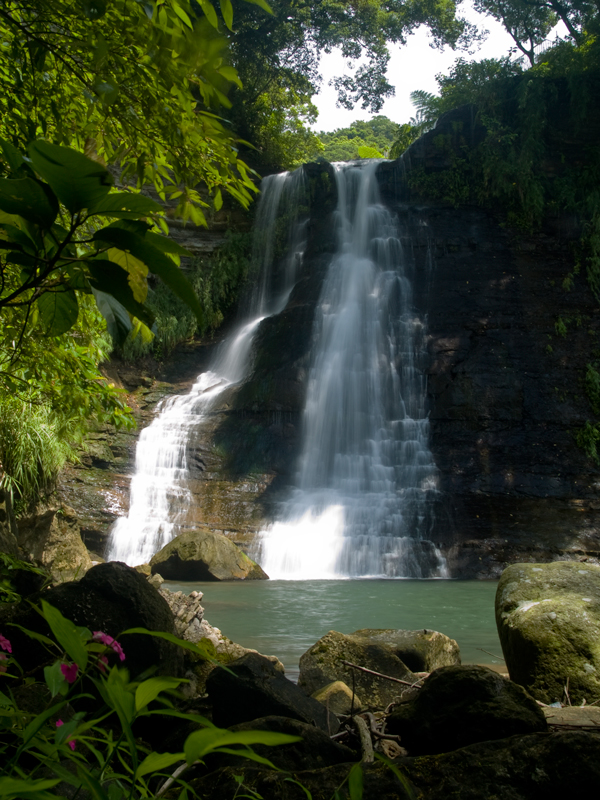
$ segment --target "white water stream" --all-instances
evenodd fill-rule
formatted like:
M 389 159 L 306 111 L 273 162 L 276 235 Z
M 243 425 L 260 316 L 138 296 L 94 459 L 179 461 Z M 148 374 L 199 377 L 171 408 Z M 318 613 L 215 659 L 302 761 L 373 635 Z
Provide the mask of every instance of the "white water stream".
M 118 519 L 111 532 L 107 560 L 119 560 L 131 565 L 144 563 L 182 531 L 192 496 L 186 485 L 188 476 L 187 447 L 191 431 L 200 426 L 225 390 L 244 379 L 251 367 L 250 354 L 253 340 L 261 321 L 266 317 L 280 312 L 285 306 L 295 281 L 302 254 L 304 225 L 298 217 L 297 211 L 305 191 L 303 171 L 299 170 L 292 174 L 286 173 L 267 177 L 264 182 L 255 225 L 255 239 L 252 262 L 257 274 L 257 283 L 248 303 L 245 318 L 218 350 L 210 370 L 201 374 L 189 393 L 168 398 L 159 405 L 157 418 L 141 432 L 137 445 L 135 471 L 131 484 L 129 515 Z M 282 264 L 276 257 L 277 226 L 281 218 L 288 231 L 286 254 Z M 279 270 L 272 269 L 277 259 Z
M 295 484 L 280 509 L 279 520 L 262 533 L 252 554 L 272 578 L 301 579 L 378 576 L 391 577 L 446 577 L 444 560 L 428 536 L 431 528 L 437 473 L 428 445 L 429 425 L 425 407 L 424 322 L 413 308 L 410 262 L 404 257 L 395 219 L 381 203 L 375 175 L 377 161 L 365 164 L 335 166 L 339 200 L 336 215 L 338 250 L 331 262 L 318 305 L 313 334 L 315 345 L 303 422 L 303 445 Z M 220 349 L 210 370 L 200 376 L 189 394 L 165 400 L 155 421 L 139 435 L 129 515 L 115 523 L 107 557 L 135 565 L 146 561 L 181 531 L 192 496 L 186 487 L 187 467 L 186 450 L 191 431 L 203 423 L 224 389 L 243 380 L 249 372 L 252 342 L 261 320 L 284 309 L 301 263 L 303 227 L 296 214 L 304 188 L 304 170 L 265 179 L 256 225 L 254 261 L 261 266 L 244 320 Z M 282 261 L 276 252 L 284 226 L 289 231 L 287 256 Z
M 428 445 L 429 424 L 425 409 L 426 383 L 420 363 L 424 356 L 424 322 L 414 311 L 409 263 L 403 254 L 395 219 L 381 203 L 375 174 L 377 161 L 364 165 L 336 165 L 339 200 L 337 214 L 339 245 L 328 272 L 317 309 L 314 337 L 318 341 L 310 375 L 303 424 L 303 447 L 295 488 L 280 510 L 279 520 L 263 533 L 255 556 L 272 579 L 315 579 L 368 576 L 403 577 L 446 577 L 445 561 L 427 536 L 432 522 L 432 497 L 436 492 L 437 471 Z

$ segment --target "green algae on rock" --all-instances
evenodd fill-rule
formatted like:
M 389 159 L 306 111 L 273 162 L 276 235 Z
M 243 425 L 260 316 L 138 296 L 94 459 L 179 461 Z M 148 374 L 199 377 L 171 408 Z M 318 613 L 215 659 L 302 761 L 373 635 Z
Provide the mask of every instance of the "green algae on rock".
M 571 702 L 578 705 L 585 700 L 589 703 L 600 699 L 600 566 L 569 562 L 554 562 L 547 564 L 514 564 L 503 572 L 496 593 L 496 619 L 503 652 L 511 679 L 524 687 L 538 700 L 548 703 L 563 700 L 566 684 Z

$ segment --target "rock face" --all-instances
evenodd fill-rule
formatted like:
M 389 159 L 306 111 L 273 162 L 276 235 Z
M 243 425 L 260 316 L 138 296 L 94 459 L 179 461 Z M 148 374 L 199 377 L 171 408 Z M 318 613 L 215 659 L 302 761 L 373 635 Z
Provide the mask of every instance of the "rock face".
M 572 703 L 591 702 L 600 697 L 600 567 L 594 565 L 562 562 L 549 564 L 516 564 L 506 569 L 499 582 L 496 598 L 496 619 L 503 652 L 511 679 L 523 686 L 541 701 L 548 703 L 562 700 L 566 683 Z
M 403 746 L 407 748 L 410 755 L 433 754 L 452 751 L 471 744 L 492 739 L 502 739 L 510 736 L 545 731 L 547 726 L 543 712 L 532 697 L 520 687 L 490 669 L 480 666 L 449 666 L 435 670 L 425 682 L 414 698 L 395 707 L 388 719 L 387 728 L 389 732 L 400 735 Z
M 460 664 L 460 650 L 456 641 L 443 634 L 436 631 L 426 629 L 413 631 L 390 629 L 362 629 L 353 633 L 352 637 L 360 637 L 389 648 L 412 672 L 431 672 L 439 667 Z
M 315 700 L 305 695 L 299 688 L 276 669 L 272 662 L 260 655 L 250 653 L 228 665 L 227 670 L 220 667 L 212 671 L 207 680 L 206 685 L 209 697 L 213 705 L 213 719 L 218 726 L 225 727 L 253 720 L 266 715 L 284 716 L 314 725 L 332 734 L 337 731 L 339 724 L 335 715 L 327 713 L 325 707 Z
M 366 706 L 380 708 L 384 708 L 390 703 L 398 699 L 402 691 L 409 687 L 351 668 L 342 662 L 347 661 L 370 670 L 414 684 L 418 679 L 408 668 L 387 646 L 371 642 L 369 639 L 353 634 L 347 635 L 331 630 L 300 657 L 300 671 L 298 684 L 306 693 L 311 695 L 332 682 L 339 680 L 354 688 Z
M 237 546 L 224 536 L 207 530 L 184 532 L 169 543 L 152 558 L 150 564 L 153 573 L 158 573 L 168 580 L 197 581 L 249 580 L 260 580 L 269 579 L 265 572 Z
M 18 542 L 27 559 L 44 568 L 56 583 L 74 580 L 82 577 L 92 566 L 92 562 L 81 537 L 79 524 L 73 509 L 64 507 L 49 509 L 37 516 L 20 520 Z

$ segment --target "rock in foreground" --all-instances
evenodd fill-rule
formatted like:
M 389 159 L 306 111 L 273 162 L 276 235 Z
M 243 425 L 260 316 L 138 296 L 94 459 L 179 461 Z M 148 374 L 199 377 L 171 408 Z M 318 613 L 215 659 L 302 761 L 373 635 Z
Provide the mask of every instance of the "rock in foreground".
M 186 531 L 171 541 L 154 556 L 150 562 L 152 573 L 160 573 L 166 580 L 197 581 L 259 580 L 269 579 L 266 573 L 238 547 L 226 537 L 208 530 Z
M 519 734 L 526 734 L 545 731 L 548 727 L 542 710 L 524 689 L 486 667 L 472 665 L 443 667 L 433 672 L 413 699 L 396 707 L 388 718 L 387 731 L 400 735 L 402 744 L 413 755 L 446 753 L 477 742 L 504 738 Z
M 376 643 L 355 634 L 347 635 L 331 630 L 314 644 L 300 659 L 300 672 L 298 684 L 306 693 L 311 695 L 334 681 L 342 681 L 355 690 L 366 706 L 382 709 L 401 695 L 402 691 L 408 687 L 347 666 L 346 661 L 367 669 L 411 683 L 419 680 L 398 657 L 387 646 Z
M 387 647 L 413 672 L 430 672 L 442 666 L 456 665 L 461 663 L 460 650 L 457 642 L 444 634 L 428 629 L 412 630 L 390 629 L 363 629 L 353 632 L 352 636 L 367 639 L 372 642 Z
M 562 700 L 567 682 L 570 699 L 575 704 L 595 702 L 600 696 L 600 566 L 569 562 L 554 562 L 546 564 L 518 564 L 510 566 L 503 573 L 496 593 L 496 620 L 504 657 L 511 679 L 527 689 L 536 699 L 548 703 Z

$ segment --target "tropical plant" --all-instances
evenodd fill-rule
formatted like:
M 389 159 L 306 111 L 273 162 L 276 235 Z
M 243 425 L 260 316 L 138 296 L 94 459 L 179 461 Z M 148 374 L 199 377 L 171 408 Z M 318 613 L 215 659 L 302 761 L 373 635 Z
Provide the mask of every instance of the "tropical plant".
M 173 702 L 178 688 L 186 679 L 152 675 L 132 680 L 124 665 L 127 657 L 119 641 L 106 633 L 76 626 L 43 599 L 40 610 L 51 631 L 51 637 L 20 628 L 46 650 L 48 658 L 32 676 L 24 676 L 8 635 L 0 635 L 0 670 L 5 682 L 5 691 L 0 691 L 0 800 L 59 800 L 54 791 L 61 782 L 75 792 L 86 791 L 97 800 L 132 800 L 160 797 L 168 790 L 182 800 L 196 795 L 185 781 L 185 771 L 210 753 L 227 752 L 258 759 L 249 747 L 253 744 L 277 745 L 299 741 L 299 737 L 262 731 L 233 732 L 218 728 L 201 716 L 180 711 Z M 197 724 L 197 729 L 187 737 L 180 753 L 158 753 L 142 742 L 134 733 L 135 723 L 152 717 L 171 717 Z M 168 640 L 204 660 L 211 660 L 211 647 L 201 642 L 196 645 L 168 634 L 136 628 L 125 632 L 150 635 Z M 35 712 L 22 700 L 23 693 L 17 690 L 24 686 L 39 699 Z

